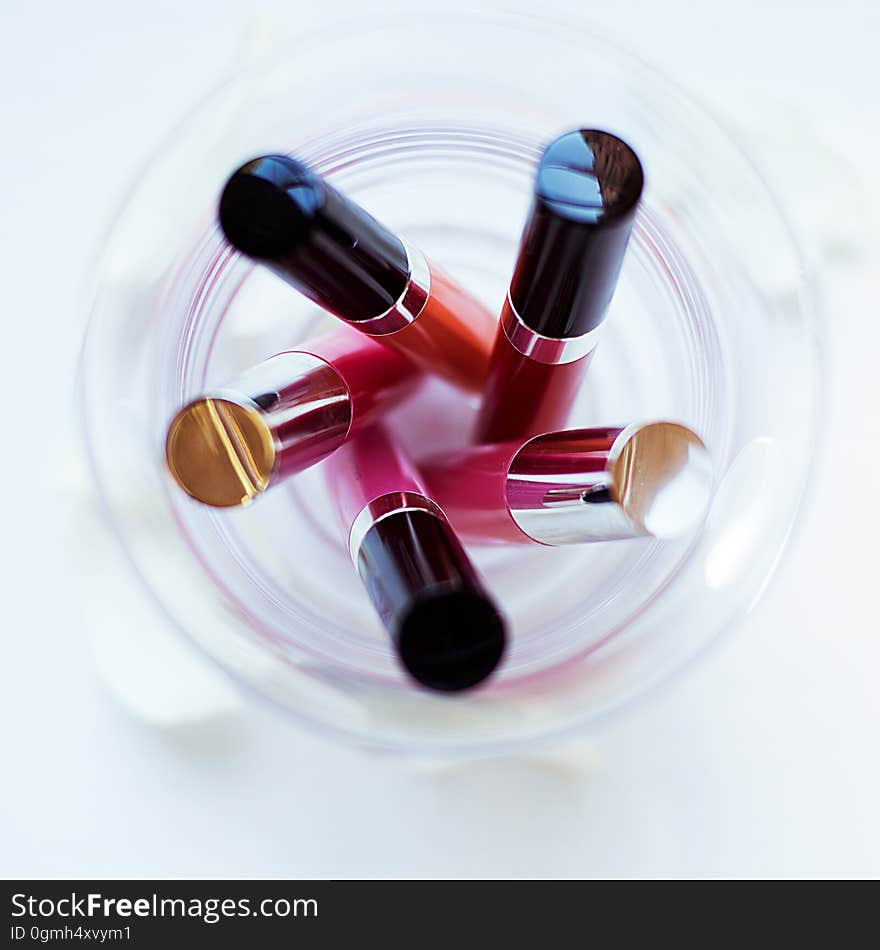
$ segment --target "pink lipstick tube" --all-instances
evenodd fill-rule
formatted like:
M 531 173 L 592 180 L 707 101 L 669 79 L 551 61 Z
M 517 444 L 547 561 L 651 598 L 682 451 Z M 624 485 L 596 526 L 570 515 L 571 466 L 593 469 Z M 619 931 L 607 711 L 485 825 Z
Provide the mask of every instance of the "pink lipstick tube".
M 545 434 L 526 441 L 516 440 L 473 447 L 459 454 L 426 462 L 422 467 L 428 490 L 443 507 L 460 537 L 480 543 L 530 543 L 561 545 L 649 536 L 667 540 L 691 532 L 703 521 L 710 501 L 713 475 L 709 454 L 699 437 L 687 427 L 671 422 L 652 422 L 619 427 L 582 429 Z
M 608 132 L 581 130 L 561 135 L 546 148 L 537 167 L 533 204 L 522 235 L 517 262 L 496 334 L 484 398 L 475 433 L 478 443 L 522 439 L 563 427 L 599 337 L 601 326 L 615 289 L 643 187 L 643 172 L 638 158 L 628 145 Z
M 505 623 L 440 507 L 426 493 L 420 475 L 385 430 L 376 425 L 348 441 L 326 462 L 329 483 L 335 494 L 351 557 L 372 603 L 387 630 L 403 667 L 419 684 L 440 691 L 458 691 L 476 686 L 490 675 L 503 657 L 506 639 Z
M 310 299 L 360 331 L 405 354 L 425 371 L 437 374 L 471 392 L 483 391 L 498 319 L 423 255 L 417 248 L 404 241 L 301 162 L 286 155 L 267 155 L 244 164 L 227 182 L 220 201 L 219 218 L 226 237 L 239 251 L 264 264 Z
M 177 484 L 192 497 L 213 507 L 229 507 L 247 504 L 272 485 L 318 462 L 339 448 L 350 436 L 375 419 L 379 412 L 403 398 L 421 378 L 413 362 L 349 328 L 344 328 L 306 343 L 296 350 L 277 354 L 249 370 L 233 382 L 194 399 L 179 410 L 169 425 L 166 441 L 166 463 Z

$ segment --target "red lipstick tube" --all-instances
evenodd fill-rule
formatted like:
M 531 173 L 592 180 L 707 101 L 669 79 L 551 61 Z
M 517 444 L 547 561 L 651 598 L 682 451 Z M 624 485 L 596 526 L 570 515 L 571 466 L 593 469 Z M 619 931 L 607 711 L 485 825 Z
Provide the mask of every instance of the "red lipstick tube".
M 504 653 L 506 634 L 502 617 L 441 510 L 426 493 L 417 471 L 383 429 L 377 426 L 365 431 L 347 443 L 326 462 L 329 482 L 338 501 L 341 520 L 348 537 L 351 556 L 372 603 L 388 631 L 402 665 L 417 682 L 439 691 L 457 691 L 478 685 L 496 668 Z
M 537 168 L 533 203 L 521 240 L 519 254 L 495 340 L 483 404 L 477 421 L 476 442 L 494 442 L 525 438 L 562 427 L 598 339 L 600 328 L 615 289 L 643 186 L 643 172 L 638 158 L 628 145 L 611 134 L 595 130 L 581 130 L 560 136 L 545 149 Z
M 252 160 L 234 173 L 226 184 L 219 206 L 220 223 L 228 240 L 240 251 L 263 263 L 313 301 L 366 334 L 403 353 L 427 371 L 435 373 L 475 393 L 484 388 L 497 321 L 489 311 L 425 258 L 419 250 L 403 241 L 300 162 L 288 156 L 272 155 Z
M 476 446 L 461 453 L 426 463 L 421 467 L 430 493 L 443 507 L 461 538 L 484 543 L 534 543 L 557 545 L 650 536 L 666 540 L 690 532 L 702 522 L 709 504 L 713 478 L 711 463 L 704 444 L 692 430 L 672 422 L 653 422 L 622 427 L 584 429 L 549 433 L 524 442 L 520 440 Z
M 196 398 L 179 410 L 169 426 L 166 441 L 166 461 L 178 485 L 192 497 L 215 508 L 244 505 L 271 486 L 321 460 L 340 447 L 347 438 L 375 419 L 379 411 L 405 397 L 421 377 L 412 361 L 345 326 L 331 334 L 312 340 L 294 351 L 280 353 L 254 367 L 228 385 Z

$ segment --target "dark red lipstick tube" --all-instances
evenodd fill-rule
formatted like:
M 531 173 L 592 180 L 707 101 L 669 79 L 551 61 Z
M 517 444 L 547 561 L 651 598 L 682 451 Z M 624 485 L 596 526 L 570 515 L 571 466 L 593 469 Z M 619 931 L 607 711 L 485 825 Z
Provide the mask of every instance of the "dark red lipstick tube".
M 220 199 L 219 218 L 226 237 L 239 251 L 263 263 L 313 301 L 362 332 L 403 353 L 427 371 L 435 373 L 472 392 L 483 391 L 497 320 L 486 308 L 458 286 L 411 244 L 406 243 L 299 161 L 284 155 L 269 155 L 246 163 L 231 176 Z
M 667 540 L 690 532 L 703 520 L 710 499 L 713 477 L 709 455 L 699 437 L 687 427 L 672 422 L 653 422 L 627 426 L 563 431 L 539 436 L 525 442 L 518 440 L 477 446 L 458 454 L 426 462 L 422 467 L 428 490 L 443 507 L 461 538 L 483 543 L 535 543 L 557 545 L 650 536 Z
M 537 168 L 533 204 L 523 232 L 518 257 L 495 340 L 485 394 L 476 429 L 476 442 L 495 442 L 523 438 L 562 428 L 595 346 L 618 279 L 643 186 L 643 171 L 638 158 L 628 145 L 610 133 L 594 130 L 580 130 L 560 136 L 545 149 Z
M 395 404 L 414 388 L 421 376 L 416 366 L 403 356 L 344 326 L 330 334 L 304 343 L 297 350 L 280 353 L 255 366 L 229 384 L 199 396 L 179 409 L 169 426 L 165 448 L 168 467 L 177 484 L 193 498 L 213 507 L 230 507 L 247 504 L 272 485 L 320 461 L 341 446 L 348 437 L 373 421 L 381 410 Z
M 352 558 L 373 605 L 389 633 L 403 667 L 420 684 L 439 691 L 458 691 L 476 686 L 492 673 L 503 656 L 506 638 L 505 623 L 441 509 L 426 493 L 419 475 L 385 430 L 375 425 L 348 442 L 326 461 L 327 476 L 336 498 Z

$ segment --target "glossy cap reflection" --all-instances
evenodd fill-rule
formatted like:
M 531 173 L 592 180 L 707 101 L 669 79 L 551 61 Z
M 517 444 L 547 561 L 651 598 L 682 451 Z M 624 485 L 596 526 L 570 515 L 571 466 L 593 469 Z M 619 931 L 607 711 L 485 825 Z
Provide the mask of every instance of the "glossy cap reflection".
M 272 434 L 258 410 L 226 400 L 206 397 L 195 400 L 182 408 L 175 416 L 169 428 L 166 441 L 166 458 L 169 470 L 177 483 L 186 493 L 202 503 L 216 507 L 232 507 L 246 504 L 268 487 L 275 464 L 275 450 Z
M 610 467 L 611 472 L 610 493 L 623 510 L 638 532 L 662 539 L 678 537 L 693 530 L 705 517 L 712 485 L 712 469 L 706 448 L 697 435 L 685 426 L 667 422 L 658 422 L 623 430 L 620 441 L 622 445 L 612 449 Z
M 644 182 L 642 167 L 636 154 L 624 141 L 609 133 L 596 130 L 580 130 L 561 136 L 547 147 L 541 159 L 536 176 L 535 191 L 537 199 L 553 210 L 560 217 L 585 224 L 596 225 L 621 217 L 633 211 L 640 198 Z

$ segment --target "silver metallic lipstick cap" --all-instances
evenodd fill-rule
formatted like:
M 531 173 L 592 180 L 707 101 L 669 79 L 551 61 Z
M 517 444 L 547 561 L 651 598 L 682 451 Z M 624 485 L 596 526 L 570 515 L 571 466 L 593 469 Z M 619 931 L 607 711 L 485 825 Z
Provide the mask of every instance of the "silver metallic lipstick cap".
M 513 459 L 508 472 L 506 492 L 510 515 L 522 531 L 537 542 L 554 545 L 650 536 L 663 540 L 678 537 L 695 529 L 704 519 L 711 496 L 713 473 L 710 457 L 702 441 L 691 429 L 677 423 L 660 421 L 615 428 L 582 429 L 540 435 L 526 443 Z

